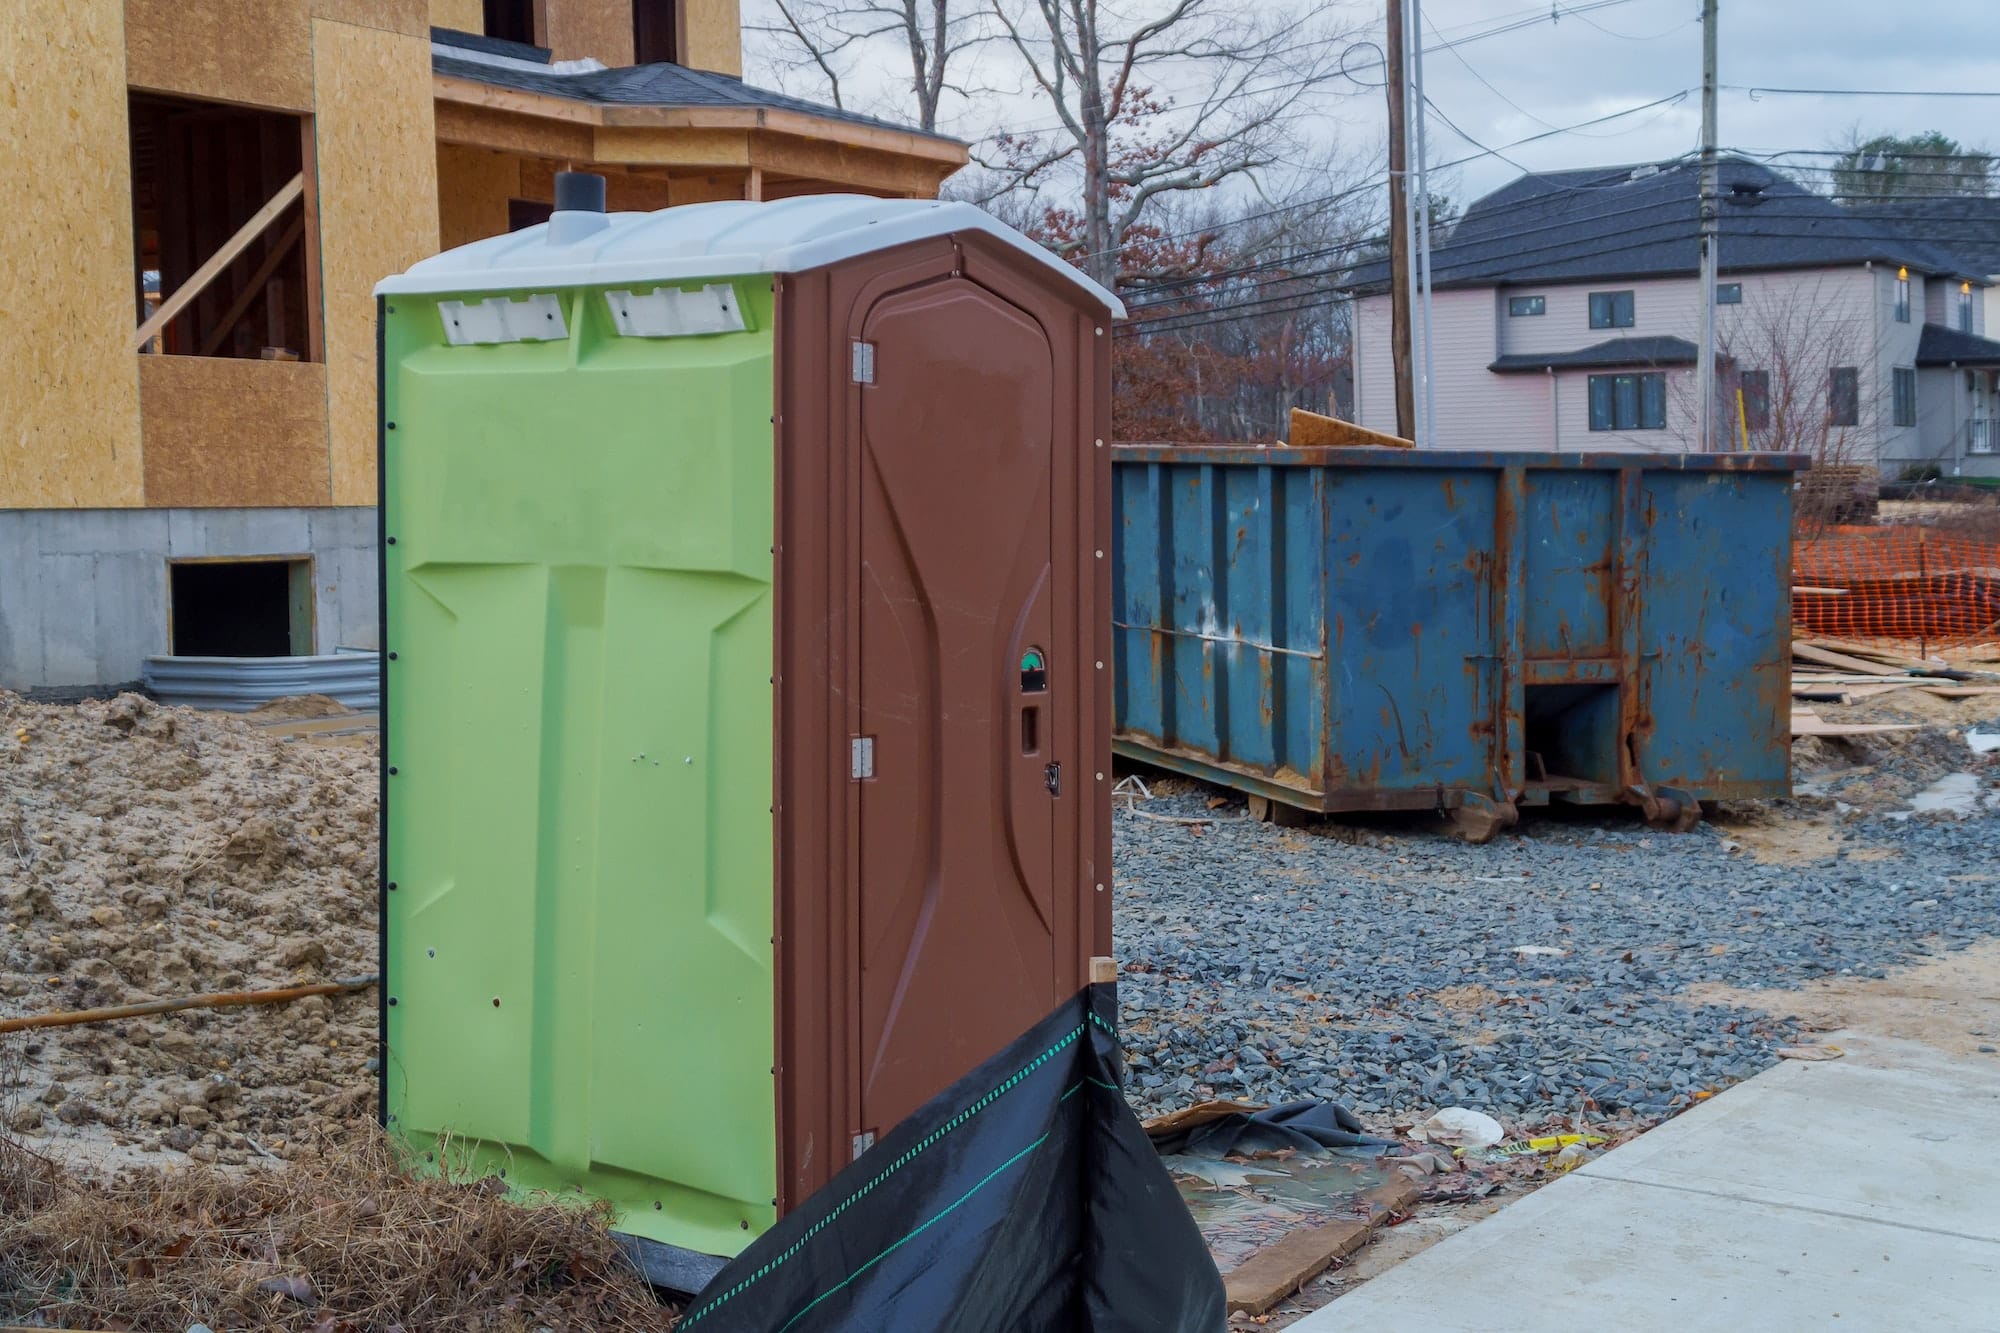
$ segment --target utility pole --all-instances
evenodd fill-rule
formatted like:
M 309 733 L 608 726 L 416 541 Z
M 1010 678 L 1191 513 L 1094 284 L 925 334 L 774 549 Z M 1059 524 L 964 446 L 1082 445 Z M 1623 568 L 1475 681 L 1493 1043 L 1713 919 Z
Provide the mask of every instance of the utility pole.
M 1427 172 L 1427 116 L 1424 92 L 1421 0 L 1407 0 L 1409 10 L 1406 30 L 1410 35 L 1408 46 L 1411 69 L 1409 118 L 1414 121 L 1416 210 L 1415 215 L 1415 274 L 1418 315 L 1415 325 L 1421 348 L 1414 357 L 1421 394 L 1415 401 L 1417 433 L 1415 440 L 1422 447 L 1436 447 L 1433 318 L 1431 271 L 1432 223 Z
M 1387 0 L 1385 68 L 1388 103 L 1388 136 L 1390 207 L 1390 255 L 1392 367 L 1396 406 L 1396 435 L 1411 440 L 1415 437 L 1411 331 L 1413 310 L 1410 262 L 1413 240 L 1407 188 L 1405 141 L 1405 111 L 1406 105 L 1403 0 Z
M 1719 190 L 1717 152 L 1717 0 L 1703 0 L 1703 53 L 1702 128 L 1699 197 L 1702 335 L 1698 353 L 1697 380 L 1698 414 L 1698 449 L 1705 452 L 1716 448 L 1716 293 L 1719 253 Z

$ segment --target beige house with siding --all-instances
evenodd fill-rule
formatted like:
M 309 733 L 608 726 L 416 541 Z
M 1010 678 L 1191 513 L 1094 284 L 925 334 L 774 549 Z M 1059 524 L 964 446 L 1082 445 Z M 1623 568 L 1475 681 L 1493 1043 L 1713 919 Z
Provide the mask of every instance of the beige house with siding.
M 16 201 L 0 212 L 0 659 L 0 689 L 101 688 L 135 680 L 148 656 L 313 657 L 377 644 L 375 281 L 441 249 L 536 222 L 549 211 L 554 172 L 569 166 L 605 173 L 613 210 L 835 191 L 926 198 L 967 159 L 963 144 L 746 86 L 741 80 L 739 0 L 10 0 L 0 31 L 0 139 Z
M 1678 451 L 1693 447 L 1698 404 L 1693 387 L 1701 302 L 1697 260 L 1697 179 L 1691 163 L 1529 175 L 1476 202 L 1433 253 L 1434 389 L 1440 447 L 1573 451 Z M 1717 326 L 1721 447 L 1799 449 L 1830 461 L 1876 464 L 1887 477 L 1915 467 L 1953 475 L 2000 474 L 1994 419 L 2000 418 L 2000 344 L 1985 337 L 1989 275 L 1956 251 L 1815 195 L 1757 164 L 1724 162 Z M 1390 432 L 1396 427 L 1387 276 L 1379 263 L 1355 273 L 1355 416 L 1360 425 Z

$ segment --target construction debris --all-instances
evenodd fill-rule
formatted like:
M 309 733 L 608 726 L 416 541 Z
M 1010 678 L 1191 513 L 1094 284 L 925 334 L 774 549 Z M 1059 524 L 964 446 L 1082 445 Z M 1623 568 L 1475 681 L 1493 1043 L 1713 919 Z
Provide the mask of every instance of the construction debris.
M 1936 658 L 1924 659 L 1866 643 L 1817 637 L 1796 639 L 1793 645 L 1794 668 L 1790 688 L 1794 703 L 1791 728 L 1794 737 L 1843 737 L 1915 729 L 1915 724 L 1860 723 L 1828 720 L 1809 708 L 1799 707 L 1801 702 L 1848 704 L 1909 690 L 1945 700 L 1975 699 L 1989 694 L 2000 695 L 2000 673 L 1961 669 Z

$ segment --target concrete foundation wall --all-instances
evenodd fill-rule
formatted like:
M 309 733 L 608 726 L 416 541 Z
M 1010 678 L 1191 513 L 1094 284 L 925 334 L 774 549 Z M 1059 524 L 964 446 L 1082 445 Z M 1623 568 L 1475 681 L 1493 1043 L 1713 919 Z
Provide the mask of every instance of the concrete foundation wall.
M 15 689 L 104 685 L 139 679 L 143 657 L 169 651 L 168 560 L 213 557 L 312 557 L 316 651 L 379 647 L 376 511 L 371 507 L 270 509 L 0 510 L 0 687 Z

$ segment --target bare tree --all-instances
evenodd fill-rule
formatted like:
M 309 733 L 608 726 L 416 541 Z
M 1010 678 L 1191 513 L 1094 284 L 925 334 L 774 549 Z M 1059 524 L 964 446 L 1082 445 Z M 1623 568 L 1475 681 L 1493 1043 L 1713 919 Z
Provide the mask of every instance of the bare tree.
M 765 0 L 765 14 L 746 24 L 746 30 L 767 40 L 767 56 L 783 69 L 809 71 L 824 84 L 835 107 L 849 108 L 846 81 L 870 58 L 899 49 L 910 64 L 908 113 L 921 130 L 935 133 L 946 94 L 972 95 L 973 88 L 960 78 L 969 51 L 990 37 L 990 19 L 981 0 Z
M 1312 103 L 1311 92 L 1338 75 L 1338 35 L 1325 29 L 1324 10 L 1303 15 L 1290 5 L 1245 6 L 1232 0 L 990 0 L 993 16 L 1058 123 L 1044 131 L 1002 135 L 997 156 L 981 161 L 1014 189 L 1036 190 L 1068 173 L 1082 201 L 1069 234 L 1057 238 L 1057 247 L 1104 285 L 1117 289 L 1130 276 L 1119 267 L 1119 246 L 1156 200 L 1251 178 L 1285 158 Z
M 1873 507 L 1884 424 L 1878 388 L 1866 378 L 1871 359 L 1868 334 L 1845 303 L 1817 283 L 1745 289 L 1745 300 L 1717 330 L 1719 437 L 1732 442 L 1726 447 L 1801 454 L 1811 458 L 1811 471 L 1800 488 L 1798 518 L 1808 529 L 1846 520 Z M 1695 389 L 1686 385 L 1686 416 L 1691 419 Z

